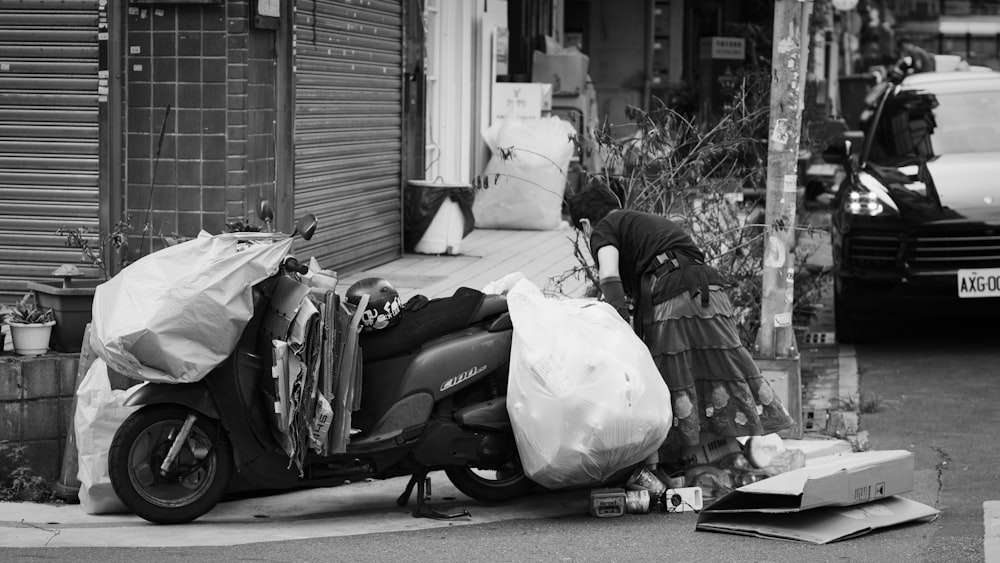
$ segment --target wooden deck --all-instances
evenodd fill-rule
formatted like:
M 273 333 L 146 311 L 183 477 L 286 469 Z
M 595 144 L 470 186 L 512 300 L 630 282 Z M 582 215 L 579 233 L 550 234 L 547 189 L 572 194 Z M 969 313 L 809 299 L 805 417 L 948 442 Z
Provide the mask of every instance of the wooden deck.
M 542 231 L 475 229 L 461 242 L 459 255 L 439 255 L 407 254 L 392 262 L 361 271 L 341 273 L 338 291 L 345 291 L 355 281 L 368 277 L 380 277 L 389 281 L 399 292 L 404 302 L 413 294 L 421 294 L 431 298 L 451 296 L 458 287 L 468 287 L 482 290 L 487 283 L 519 271 L 548 295 L 562 295 L 570 297 L 583 297 L 588 282 L 580 276 L 574 276 L 564 281 L 559 292 L 555 280 L 580 265 L 573 255 L 574 230 L 568 227 L 559 230 Z

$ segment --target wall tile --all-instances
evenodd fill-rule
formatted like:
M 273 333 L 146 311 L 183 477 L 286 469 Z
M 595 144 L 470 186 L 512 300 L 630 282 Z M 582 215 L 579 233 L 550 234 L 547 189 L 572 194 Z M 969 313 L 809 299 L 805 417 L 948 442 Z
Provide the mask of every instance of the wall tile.
M 21 382 L 21 362 L 12 360 L 4 359 L 0 361 L 0 401 L 13 400 L 18 400 L 22 397 Z
M 55 397 L 59 395 L 59 376 L 56 368 L 57 361 L 55 356 L 48 355 L 40 358 L 35 358 L 22 362 L 21 369 L 21 380 L 25 399 L 31 399 L 47 397 Z
M 0 440 L 10 440 L 15 441 L 21 439 L 23 423 L 23 402 L 19 401 L 12 401 L 10 402 L 0 402 Z
M 59 398 L 44 398 L 46 399 L 26 400 L 23 405 L 24 426 L 22 430 L 22 435 L 24 440 L 47 439 L 58 439 L 60 435 L 60 429 L 62 418 L 60 414 Z

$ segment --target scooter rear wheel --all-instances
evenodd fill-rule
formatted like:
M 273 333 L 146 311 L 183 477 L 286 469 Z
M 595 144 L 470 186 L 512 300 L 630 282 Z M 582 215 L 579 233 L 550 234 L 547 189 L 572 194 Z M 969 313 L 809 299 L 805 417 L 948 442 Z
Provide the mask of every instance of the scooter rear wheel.
M 470 467 L 450 467 L 445 470 L 446 474 L 451 482 L 463 493 L 472 498 L 485 502 L 496 503 L 509 501 L 527 494 L 537 485 L 526 476 L 518 460 L 514 460 L 499 468 L 487 470 Z
M 216 505 L 224 494 L 232 472 L 233 458 L 230 443 L 217 422 L 200 414 L 166 475 L 160 472 L 160 466 L 187 417 L 194 412 L 183 407 L 171 405 L 146 406 L 129 416 L 115 434 L 109 452 L 108 462 L 110 478 L 115 492 L 125 505 L 141 517 L 154 523 L 171 524 L 190 522 L 207 512 Z

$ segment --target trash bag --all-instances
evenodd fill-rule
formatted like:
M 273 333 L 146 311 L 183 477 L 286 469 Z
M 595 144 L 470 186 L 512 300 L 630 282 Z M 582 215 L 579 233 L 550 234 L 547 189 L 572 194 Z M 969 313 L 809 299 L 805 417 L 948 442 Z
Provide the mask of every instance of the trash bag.
M 90 343 L 96 354 L 117 372 L 134 379 L 167 383 L 188 383 L 200 380 L 232 352 L 253 312 L 252 286 L 277 272 L 281 261 L 292 247 L 292 237 L 267 233 L 227 233 L 213 236 L 203 232 L 198 238 L 150 254 L 131 264 L 110 280 L 97 287 L 94 298 L 92 327 Z
M 672 420 L 670 393 L 646 347 L 610 305 L 592 300 L 573 299 L 563 300 L 545 298 L 531 281 L 521 280 L 508 292 L 507 301 L 514 327 L 507 404 L 523 469 L 531 479 L 550 489 L 598 484 L 643 461 L 658 449 L 665 439 Z
M 473 208 L 477 228 L 487 228 L 537 230 L 554 230 L 560 227 L 562 220 L 562 204 L 567 182 L 567 171 L 575 147 L 570 138 L 575 132 L 571 124 L 557 117 L 552 116 L 533 120 L 511 118 L 502 119 L 487 130 L 485 138 L 493 153 L 483 174 L 485 188 L 477 193 Z
M 463 238 L 474 230 L 475 220 L 473 213 L 473 203 L 475 199 L 475 192 L 469 185 L 441 184 L 430 182 L 411 180 L 404 194 L 404 251 L 413 252 L 435 217 L 445 200 L 451 200 L 458 205 L 464 220 L 462 231 Z
M 127 390 L 112 390 L 106 365 L 99 357 L 91 364 L 76 393 L 76 408 L 73 422 L 78 460 L 79 500 L 85 511 L 91 514 L 100 514 L 130 512 L 116 495 L 111 484 L 108 465 L 108 454 L 115 432 L 128 416 L 140 407 L 123 407 L 124 402 L 133 392 L 144 384 L 139 384 Z

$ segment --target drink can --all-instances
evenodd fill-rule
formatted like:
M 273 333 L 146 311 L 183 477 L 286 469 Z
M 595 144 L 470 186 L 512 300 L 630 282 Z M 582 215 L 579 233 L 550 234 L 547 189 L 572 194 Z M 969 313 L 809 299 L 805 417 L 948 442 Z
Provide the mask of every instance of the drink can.
M 626 512 L 632 514 L 642 514 L 650 512 L 650 492 L 644 489 L 643 490 L 631 491 L 626 491 Z
M 649 492 L 650 497 L 657 498 L 667 489 L 666 485 L 654 474 L 645 467 L 639 467 L 626 482 L 626 488 L 633 491 L 640 490 L 645 490 Z

